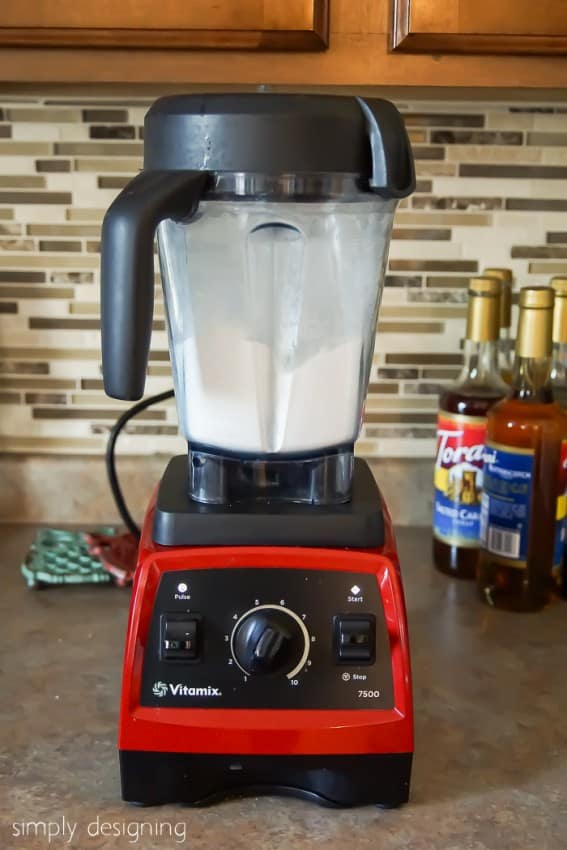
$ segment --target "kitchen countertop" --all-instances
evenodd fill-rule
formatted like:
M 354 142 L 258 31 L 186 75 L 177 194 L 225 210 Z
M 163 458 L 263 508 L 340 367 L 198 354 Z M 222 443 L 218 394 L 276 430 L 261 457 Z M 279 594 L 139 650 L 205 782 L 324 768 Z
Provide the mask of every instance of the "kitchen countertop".
M 377 848 L 388 850 L 557 850 L 567 844 L 567 603 L 556 603 L 542 613 L 521 615 L 490 610 L 477 601 L 474 585 L 445 578 L 431 569 L 428 529 L 399 529 L 398 539 L 407 597 L 412 654 L 417 744 L 410 804 L 396 810 L 363 809 L 329 810 L 301 800 L 267 797 L 233 800 L 200 810 L 177 806 L 142 809 L 120 803 L 115 743 L 122 649 L 129 592 L 109 587 L 65 588 L 35 592 L 27 589 L 18 569 L 35 531 L 29 527 L 2 527 L 0 619 L 2 688 L 0 692 L 0 846 L 12 850 L 70 847 L 85 850 L 200 848 L 250 850 Z M 61 823 L 66 817 L 65 837 L 15 837 L 13 824 L 27 821 Z M 103 822 L 114 824 L 112 837 L 101 836 Z M 68 829 L 76 824 L 72 841 Z

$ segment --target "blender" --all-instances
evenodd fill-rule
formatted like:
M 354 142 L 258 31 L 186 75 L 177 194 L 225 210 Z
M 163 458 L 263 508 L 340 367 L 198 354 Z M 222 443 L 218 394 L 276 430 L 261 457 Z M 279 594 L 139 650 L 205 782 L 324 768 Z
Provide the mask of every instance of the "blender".
M 157 234 L 178 418 L 189 452 L 171 460 L 145 514 L 130 611 L 123 674 L 119 743 L 123 798 L 134 803 L 204 803 L 233 793 L 293 793 L 330 805 L 398 804 L 408 799 L 413 737 L 408 638 L 400 572 L 389 515 L 367 463 L 354 456 L 371 367 L 377 316 L 396 201 L 414 191 L 412 154 L 400 114 L 388 101 L 335 96 L 267 94 L 201 94 L 161 98 L 145 118 L 144 168 L 117 197 L 104 218 L 101 251 L 103 373 L 106 393 L 119 399 L 138 399 L 143 395 L 151 332 L 154 288 L 154 238 Z

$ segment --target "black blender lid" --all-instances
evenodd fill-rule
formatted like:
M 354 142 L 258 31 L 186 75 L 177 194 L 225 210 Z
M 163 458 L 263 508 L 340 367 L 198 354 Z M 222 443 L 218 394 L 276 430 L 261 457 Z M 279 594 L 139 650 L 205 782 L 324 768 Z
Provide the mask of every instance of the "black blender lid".
M 347 96 L 248 93 L 225 94 L 210 93 L 164 97 L 154 103 L 145 117 L 144 171 L 254 172 L 270 175 L 312 173 L 335 173 L 356 175 L 369 181 L 369 188 L 385 198 L 400 198 L 411 194 L 415 186 L 413 159 L 404 123 L 395 106 L 388 101 Z

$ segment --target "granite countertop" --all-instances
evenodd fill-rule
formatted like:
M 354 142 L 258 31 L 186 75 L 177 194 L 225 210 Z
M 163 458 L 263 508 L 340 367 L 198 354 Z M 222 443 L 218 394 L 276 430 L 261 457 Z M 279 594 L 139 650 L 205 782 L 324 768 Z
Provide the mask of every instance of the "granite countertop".
M 330 810 L 299 800 L 269 797 L 232 800 L 203 810 L 177 806 L 146 809 L 132 808 L 120 802 L 115 744 L 122 650 L 129 591 L 105 587 L 55 589 L 39 592 L 27 590 L 17 568 L 33 536 L 33 529 L 3 527 L 0 614 L 2 640 L 0 710 L 0 847 L 12 850 L 71 847 L 82 850 L 200 848 L 251 850 L 376 848 L 394 850 L 558 850 L 567 844 L 567 603 L 556 603 L 540 614 L 517 615 L 490 610 L 477 602 L 474 585 L 449 580 L 431 570 L 427 529 L 400 529 L 398 537 L 407 597 L 412 650 L 416 723 L 416 747 L 411 803 L 397 810 L 362 809 Z M 66 837 L 14 837 L 12 824 L 31 820 L 61 822 L 66 817 Z M 161 822 L 162 837 L 138 836 L 142 821 L 151 826 L 154 836 Z M 103 823 L 115 824 L 119 835 L 101 836 Z M 72 841 L 68 829 L 76 824 Z

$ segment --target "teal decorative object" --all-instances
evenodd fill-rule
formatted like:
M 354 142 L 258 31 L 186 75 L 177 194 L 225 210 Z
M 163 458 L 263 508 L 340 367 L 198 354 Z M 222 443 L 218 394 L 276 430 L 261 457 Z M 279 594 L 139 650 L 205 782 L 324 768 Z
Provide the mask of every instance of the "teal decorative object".
M 38 588 L 55 585 L 100 584 L 109 584 L 113 578 L 104 568 L 99 558 L 90 554 L 84 532 L 47 528 L 39 531 L 21 567 L 21 571 L 29 588 Z M 116 528 L 105 527 L 99 531 L 107 535 L 116 535 Z

